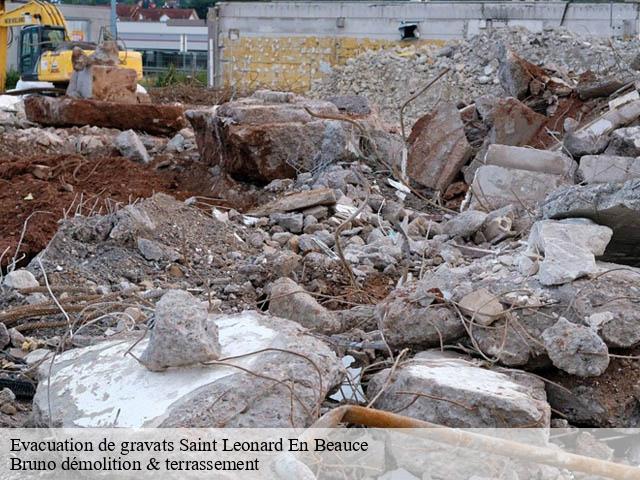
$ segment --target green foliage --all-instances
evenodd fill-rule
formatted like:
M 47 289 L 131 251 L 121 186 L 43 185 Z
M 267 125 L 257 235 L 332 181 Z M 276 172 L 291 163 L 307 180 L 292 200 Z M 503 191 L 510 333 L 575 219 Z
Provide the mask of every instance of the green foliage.
M 165 87 L 180 84 L 197 84 L 205 86 L 207 85 L 207 76 L 206 71 L 197 71 L 193 73 L 188 73 L 178 70 L 174 65 L 170 65 L 166 70 L 157 74 L 147 75 L 146 74 L 141 84 L 146 87 Z
M 20 78 L 20 75 L 18 71 L 14 69 L 10 69 L 7 73 L 5 85 L 5 90 L 7 90 L 15 88 L 17 83 Z

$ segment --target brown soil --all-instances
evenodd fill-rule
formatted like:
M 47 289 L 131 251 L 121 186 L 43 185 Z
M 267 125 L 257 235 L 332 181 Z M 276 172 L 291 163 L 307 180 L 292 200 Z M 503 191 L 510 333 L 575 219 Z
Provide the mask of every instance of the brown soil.
M 156 170 L 153 165 L 143 166 L 121 157 L 88 158 L 74 155 L 66 155 L 27 158 L 1 158 L 0 163 L 0 253 L 7 251 L 0 263 L 4 267 L 14 256 L 24 228 L 24 236 L 17 257 L 30 258 L 45 247 L 58 228 L 58 221 L 66 215 L 105 212 L 141 198 L 149 197 L 155 192 L 163 192 L 181 199 L 194 195 L 202 195 L 202 185 L 195 184 L 194 179 L 206 177 L 195 163 L 193 170 L 199 170 L 200 174 L 181 175 L 178 168 Z M 37 179 L 32 172 L 35 164 L 49 166 L 52 170 L 52 176 L 47 180 Z
M 207 88 L 197 84 L 182 84 L 165 87 L 158 87 L 149 89 L 148 91 L 153 103 L 162 104 L 177 102 L 187 105 L 216 105 L 230 100 L 232 93 L 228 90 Z

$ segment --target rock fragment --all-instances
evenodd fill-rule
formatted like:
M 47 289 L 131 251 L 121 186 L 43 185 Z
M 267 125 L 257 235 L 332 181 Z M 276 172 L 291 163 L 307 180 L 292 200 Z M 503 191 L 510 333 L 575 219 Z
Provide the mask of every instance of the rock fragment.
M 136 133 L 132 130 L 128 130 L 120 133 L 115 140 L 115 144 L 121 155 L 132 160 L 145 164 L 150 162 L 150 157 L 144 145 Z
M 269 312 L 273 315 L 291 320 L 303 326 L 312 330 L 327 333 L 334 333 L 340 331 L 340 322 L 335 314 L 319 304 L 314 298 L 295 282 L 288 278 L 280 278 L 271 285 L 271 293 L 269 301 Z
M 459 303 L 461 310 L 471 318 L 476 323 L 483 325 L 489 325 L 504 315 L 504 309 L 498 298 L 492 294 L 485 288 L 481 288 L 466 295 L 461 299 Z
M 187 292 L 178 290 L 171 290 L 164 294 L 156 306 L 155 321 L 148 346 L 142 355 L 141 359 L 145 366 L 153 371 L 160 371 L 170 367 L 181 367 L 218 359 L 220 355 L 220 345 L 218 339 L 218 329 L 216 325 L 207 321 L 207 308 Z
M 548 355 L 555 366 L 571 374 L 582 377 L 599 376 L 606 370 L 609 364 L 608 348 L 602 339 L 590 328 L 572 323 L 561 317 L 556 324 L 542 332 L 541 337 Z
M 9 288 L 16 289 L 22 289 L 38 287 L 39 283 L 33 274 L 29 271 L 25 269 L 20 269 L 12 271 L 4 276 L 3 285 Z

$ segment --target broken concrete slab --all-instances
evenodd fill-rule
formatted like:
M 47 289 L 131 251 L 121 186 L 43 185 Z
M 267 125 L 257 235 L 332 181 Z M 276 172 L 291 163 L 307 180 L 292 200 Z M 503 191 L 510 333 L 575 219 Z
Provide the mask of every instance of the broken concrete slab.
M 240 314 L 213 316 L 208 320 L 218 326 L 223 357 L 243 356 L 224 365 L 201 365 L 170 369 L 164 372 L 151 372 L 125 353 L 137 339 L 133 337 L 105 342 L 88 347 L 68 351 L 56 357 L 52 367 L 50 381 L 41 381 L 34 398 L 34 424 L 62 427 L 278 427 L 307 426 L 317 418 L 319 403 L 342 380 L 342 367 L 338 359 L 325 343 L 303 332 L 302 327 L 287 320 L 248 311 Z M 148 344 L 146 338 L 133 348 L 133 354 L 139 356 Z M 46 364 L 38 369 L 42 379 L 47 378 L 50 366 Z M 294 355 L 281 351 L 258 351 L 270 348 L 290 350 L 300 355 Z M 241 369 L 246 369 L 264 377 L 251 374 Z
M 588 219 L 580 219 L 576 218 L 561 221 L 547 220 L 538 221 L 532 227 L 528 240 L 528 249 L 532 252 L 544 254 L 544 259 L 539 267 L 538 278 L 543 285 L 558 285 L 598 272 L 594 256 L 602 256 L 613 234 L 609 227 L 598 225 Z
M 530 427 L 547 428 L 550 422 L 550 408 L 547 402 L 543 382 L 534 376 L 522 372 L 507 370 L 491 370 L 478 367 L 465 357 L 434 351 L 420 353 L 397 368 L 384 370 L 372 376 L 367 389 L 369 399 L 379 394 L 373 407 L 391 411 L 401 411 L 409 417 L 450 427 L 470 428 L 481 427 Z
M 620 128 L 611 132 L 609 143 L 604 153 L 608 155 L 624 156 L 635 157 L 640 156 L 640 126 L 636 126 L 632 127 Z
M 120 133 L 116 138 L 114 143 L 121 155 L 134 161 L 146 164 L 150 162 L 150 157 L 145 147 L 137 134 L 132 130 L 127 130 Z
M 543 331 L 541 337 L 547 352 L 554 366 L 571 374 L 582 377 L 599 376 L 606 370 L 609 364 L 608 348 L 603 340 L 598 336 L 596 332 L 588 327 L 572 323 L 561 316 L 556 324 Z
M 121 104 L 88 99 L 75 99 L 67 97 L 55 98 L 35 95 L 27 97 L 25 101 L 25 109 L 28 120 L 47 126 L 65 127 L 90 125 L 98 127 L 113 128 L 124 130 L 132 129 L 146 132 L 154 135 L 172 135 L 187 126 L 182 106 L 178 105 L 138 104 Z
M 633 179 L 622 184 L 618 183 L 595 184 L 583 186 L 572 186 L 561 189 L 549 195 L 542 206 L 542 211 L 544 218 L 558 219 L 569 218 L 588 218 L 613 230 L 613 234 L 610 244 L 601 259 L 631 265 L 640 265 L 640 187 L 640 179 Z
M 428 114 L 420 118 L 414 125 L 408 140 L 407 175 L 413 180 L 427 187 L 444 192 L 472 154 L 472 149 L 465 135 L 464 126 L 459 112 L 454 103 L 445 102 Z
M 221 348 L 218 339 L 218 327 L 212 322 L 208 322 L 207 307 L 188 292 L 179 290 L 169 290 L 161 298 L 156 305 L 155 314 L 155 320 L 148 345 L 140 358 L 144 365 L 152 371 L 162 371 L 170 367 L 180 367 L 219 359 Z
M 587 183 L 607 183 L 611 182 L 622 183 L 635 178 L 640 178 L 640 158 L 608 155 L 586 155 L 581 158 L 578 171 L 580 179 Z
M 259 91 L 250 97 L 226 103 L 216 109 L 188 111 L 187 116 L 194 129 L 199 150 L 203 160 L 236 177 L 263 182 L 284 178 L 294 178 L 299 171 L 313 171 L 339 161 L 351 161 L 364 153 L 360 151 L 361 130 L 350 122 L 340 120 L 343 116 L 335 105 L 330 102 L 309 99 L 286 92 Z M 392 137 L 374 113 L 364 118 L 358 118 L 358 123 L 367 133 L 367 137 L 377 138 L 378 134 Z M 378 153 L 385 157 L 386 147 L 376 140 L 374 150 L 384 150 Z
M 339 320 L 333 312 L 328 310 L 317 302 L 313 296 L 308 293 L 294 281 L 288 278 L 281 278 L 271 284 L 271 294 L 269 298 L 269 312 L 273 315 L 291 320 L 311 330 L 326 333 L 334 333 L 340 331 L 341 324 Z
M 322 188 L 288 194 L 278 198 L 273 201 L 249 211 L 247 214 L 254 216 L 266 216 L 274 213 L 296 211 L 318 206 L 328 206 L 335 205 L 337 199 L 333 188 Z
M 533 210 L 537 207 L 539 202 L 543 201 L 548 194 L 562 186 L 571 184 L 568 180 L 558 175 L 515 169 L 510 169 L 493 165 L 487 165 L 481 167 L 477 170 L 470 188 L 471 196 L 467 206 L 470 209 L 490 211 L 509 205 L 514 205 Z
M 571 180 L 577 168 L 577 164 L 569 157 L 559 152 L 514 146 L 494 144 L 488 147 L 484 160 L 484 165 L 494 165 L 512 169 L 526 170 L 529 171 L 563 176 Z

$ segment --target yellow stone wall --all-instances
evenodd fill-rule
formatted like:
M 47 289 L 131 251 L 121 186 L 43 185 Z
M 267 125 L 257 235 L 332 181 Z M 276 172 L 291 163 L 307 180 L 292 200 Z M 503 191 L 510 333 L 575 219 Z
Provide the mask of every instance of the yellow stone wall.
M 324 74 L 320 65 L 333 66 L 343 64 L 350 58 L 354 57 L 367 50 L 396 47 L 404 48 L 428 43 L 441 45 L 443 41 L 427 40 L 407 42 L 348 37 L 298 36 L 300 37 L 243 37 L 235 39 L 226 38 L 222 52 L 223 85 L 232 87 L 242 92 L 248 92 L 260 88 L 265 88 L 303 93 L 309 89 L 313 80 L 319 78 Z

